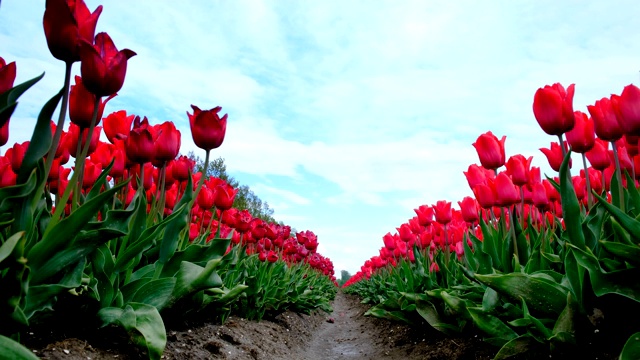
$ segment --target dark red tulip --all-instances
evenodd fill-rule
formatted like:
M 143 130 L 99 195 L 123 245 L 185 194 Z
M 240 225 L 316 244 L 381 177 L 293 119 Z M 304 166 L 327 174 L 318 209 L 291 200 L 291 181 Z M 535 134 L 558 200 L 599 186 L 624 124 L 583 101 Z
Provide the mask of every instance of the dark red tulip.
M 99 96 L 108 96 L 116 93 L 122 88 L 126 74 L 127 60 L 137 54 L 129 49 L 118 51 L 113 42 L 107 33 L 98 33 L 95 38 L 95 45 L 83 40 L 80 53 L 81 59 L 81 74 L 86 88 L 91 92 Z
M 573 97 L 576 85 L 572 84 L 565 90 L 561 84 L 556 83 L 551 86 L 547 85 L 543 88 L 539 88 L 534 95 L 533 108 L 534 115 L 536 119 L 543 131 L 550 135 L 560 135 L 569 131 L 573 128 L 574 124 Z
M 481 163 L 483 167 L 490 170 L 494 170 L 504 165 L 505 163 L 505 146 L 506 136 L 503 136 L 500 140 L 490 131 L 482 135 L 481 134 L 473 145 L 477 152 Z
M 566 139 L 573 152 L 580 153 L 584 153 L 590 150 L 594 146 L 595 140 L 594 122 L 585 113 L 578 111 L 574 111 L 575 119 L 575 123 L 573 129 L 566 133 Z
M 2 188 L 11 186 L 16 185 L 17 175 L 12 169 L 12 165 L 9 161 L 4 163 L 0 162 L 0 188 Z
M 10 158 L 11 162 L 11 167 L 15 174 L 19 174 L 20 168 L 25 155 L 31 141 L 26 141 L 22 143 L 15 143 L 12 148 L 7 150 L 6 156 Z
M 271 263 L 273 263 L 277 261 L 278 259 L 278 254 L 272 250 L 269 250 L 267 256 L 266 255 L 266 260 Z
M 600 100 L 596 101 L 594 105 L 588 105 L 587 108 L 593 119 L 595 132 L 598 138 L 608 141 L 615 141 L 619 139 L 624 135 L 624 131 L 619 122 L 610 99 L 605 97 Z
M 71 122 L 82 128 L 88 128 L 90 126 L 94 111 L 94 107 L 96 99 L 96 95 L 88 91 L 84 85 L 80 76 L 75 76 L 75 85 L 71 86 L 69 96 L 69 118 Z M 100 123 L 106 103 L 115 96 L 111 96 L 104 100 L 100 99 L 99 107 L 96 120 L 96 125 Z
M 227 114 L 221 117 L 218 115 L 222 108 L 218 106 L 210 110 L 201 111 L 196 105 L 191 105 L 194 111 L 193 115 L 187 112 L 189 119 L 191 131 L 195 145 L 204 150 L 209 150 L 217 148 L 223 143 L 226 131 L 227 119 Z
M 90 159 L 86 159 L 84 167 L 84 174 L 82 186 L 83 189 L 86 190 L 90 189 L 95 183 L 102 171 L 102 164 L 98 162 L 94 162 Z
M 225 184 L 223 185 L 218 185 L 215 189 L 215 200 L 214 200 L 216 208 L 220 210 L 227 210 L 231 208 L 233 204 L 236 195 L 239 189 L 234 189 L 231 185 Z
M 127 158 L 134 163 L 146 163 L 154 160 L 154 142 L 155 140 L 152 134 L 148 121 L 146 117 L 141 121 L 139 116 L 136 116 L 133 127 L 125 141 L 125 147 Z
M 77 148 L 80 136 L 80 128 L 72 122 L 69 126 L 69 130 L 67 134 L 67 141 L 65 141 L 69 155 L 75 158 L 77 154 Z M 102 127 L 96 126 L 93 131 L 92 136 L 87 155 L 91 155 L 95 150 L 98 144 L 101 131 L 102 131 Z M 82 146 L 84 147 L 86 144 L 89 129 L 85 128 L 82 132 Z
M 102 10 L 102 5 L 98 6 L 95 11 L 91 13 L 83 0 L 47 0 L 43 21 L 45 35 L 50 52 L 57 59 L 67 62 L 75 62 L 80 60 L 79 47 L 82 40 L 92 43 L 94 39 L 95 30 L 97 22 Z
M 177 159 L 173 163 L 172 172 L 174 178 L 178 181 L 185 181 L 188 179 L 190 171 L 193 171 L 196 162 L 192 160 L 186 156 L 182 155 Z
M 162 163 L 175 159 L 179 152 L 181 143 L 181 135 L 172 122 L 168 121 L 161 124 L 156 127 L 157 134 L 157 138 L 154 144 L 155 157 L 155 161 Z
M 13 88 L 16 76 L 16 66 L 15 61 L 7 64 L 4 59 L 0 56 L 0 95 L 8 91 Z M 6 144 L 8 140 L 8 127 L 9 117 L 4 115 L 0 117 L 0 147 Z

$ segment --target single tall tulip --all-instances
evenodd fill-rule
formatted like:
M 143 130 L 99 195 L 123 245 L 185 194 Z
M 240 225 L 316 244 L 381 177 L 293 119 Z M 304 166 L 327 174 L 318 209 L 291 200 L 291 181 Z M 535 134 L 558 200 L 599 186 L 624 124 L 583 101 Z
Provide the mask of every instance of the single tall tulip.
M 227 122 L 227 114 L 221 117 L 218 115 L 222 108 L 218 106 L 210 110 L 201 111 L 196 105 L 191 105 L 194 111 L 193 115 L 186 112 L 189 118 L 190 126 L 194 142 L 200 149 L 209 150 L 217 148 L 221 145 L 224 140 Z
M 495 170 L 505 164 L 505 146 L 506 136 L 504 136 L 499 140 L 490 130 L 487 133 L 480 135 L 473 145 L 477 152 L 481 163 L 484 168 L 491 170 Z
M 561 84 L 556 83 L 551 86 L 547 85 L 537 90 L 534 96 L 533 107 L 534 116 L 542 129 L 546 134 L 560 136 L 573 128 L 574 124 L 573 100 L 575 88 L 574 84 L 569 85 L 566 90 Z
M 155 161 L 163 163 L 175 159 L 179 152 L 181 143 L 181 136 L 180 131 L 177 130 L 173 122 L 168 121 L 159 125 L 156 130 L 157 132 L 157 139 L 154 144 L 155 156 Z
M 81 74 L 86 88 L 90 91 L 98 96 L 108 96 L 116 93 L 122 88 L 126 74 L 127 60 L 137 54 L 128 49 L 118 51 L 109 35 L 103 32 L 96 35 L 94 45 L 87 41 L 83 40 L 80 53 L 81 59 Z
M 47 0 L 43 20 L 43 25 L 47 44 L 52 55 L 58 59 L 70 63 L 75 62 L 80 60 L 79 47 L 81 41 L 93 42 L 97 22 L 102 10 L 102 5 L 98 6 L 92 14 L 83 0 Z

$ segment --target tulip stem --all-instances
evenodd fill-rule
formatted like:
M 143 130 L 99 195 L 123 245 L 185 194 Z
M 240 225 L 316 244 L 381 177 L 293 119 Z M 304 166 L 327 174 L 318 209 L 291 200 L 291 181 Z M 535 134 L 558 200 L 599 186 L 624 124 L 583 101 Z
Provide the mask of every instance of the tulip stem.
M 72 62 L 66 62 L 65 75 L 63 89 L 63 93 L 61 107 L 55 133 L 53 137 L 51 146 L 48 153 L 46 157 L 45 168 L 45 174 L 44 179 L 48 178 L 55 156 L 62 133 L 66 116 L 71 76 Z
M 202 187 L 207 174 L 210 156 L 210 150 L 207 149 L 206 151 L 204 167 L 203 172 L 198 184 L 197 188 L 193 197 L 193 202 L 196 199 Z
M 511 224 L 510 228 L 511 227 L 510 231 L 513 243 L 514 253 L 514 254 L 519 261 L 519 256 L 517 242 L 517 238 L 515 232 L 515 223 L 513 218 L 515 213 L 515 211 L 514 211 L 509 208 L 508 215 L 510 219 Z
M 448 239 L 447 228 L 447 224 L 445 224 L 443 225 L 444 245 L 445 265 L 448 269 L 449 260 L 450 256 L 450 252 Z
M 625 208 L 623 192 L 623 187 L 621 171 L 620 163 L 619 159 L 618 150 L 616 145 L 613 141 L 612 144 L 613 152 L 615 164 L 615 169 L 617 180 L 619 184 L 618 189 L 618 194 L 617 194 L 619 199 L 620 209 L 621 210 L 625 213 Z
M 589 172 L 586 161 L 586 157 L 585 153 L 582 153 L 583 166 L 585 171 L 585 177 L 587 193 L 588 206 L 588 210 L 590 210 L 592 206 L 593 202 L 592 198 L 590 180 Z
M 78 205 L 79 195 L 82 190 L 84 170 L 84 164 L 91 145 L 93 133 L 97 123 L 97 120 L 101 98 L 100 96 L 96 96 L 96 99 L 94 103 L 94 109 L 90 126 L 87 133 L 86 142 L 82 148 L 82 152 L 79 157 L 76 157 L 76 166 L 73 172 L 78 172 L 78 181 L 76 185 L 76 190 L 74 193 L 74 200 L 72 204 L 72 210 L 76 209 Z M 80 128 L 79 133 L 79 144 L 81 144 L 83 139 L 83 130 L 84 129 Z
M 563 160 L 565 156 L 566 158 L 567 150 L 565 147 L 562 134 L 558 134 L 559 144 L 561 148 L 563 157 Z

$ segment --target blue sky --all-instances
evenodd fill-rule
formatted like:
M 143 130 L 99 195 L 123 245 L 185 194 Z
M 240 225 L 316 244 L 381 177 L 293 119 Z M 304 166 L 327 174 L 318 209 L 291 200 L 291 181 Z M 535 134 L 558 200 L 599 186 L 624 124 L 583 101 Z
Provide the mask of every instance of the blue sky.
M 519 153 L 534 157 L 533 164 L 552 174 L 540 149 L 556 139 L 541 132 L 531 111 L 534 90 L 550 83 L 577 84 L 573 108 L 586 112 L 586 106 L 640 79 L 640 29 L 637 25 L 638 1 L 383 1 L 184 1 L 86 1 L 91 10 L 104 4 L 96 32 L 108 32 L 118 48 L 133 49 L 138 55 L 130 59 L 124 87 L 107 106 L 105 114 L 121 109 L 148 117 L 154 124 L 171 119 L 183 133 L 183 150 L 205 155 L 192 144 L 186 114 L 192 103 L 205 110 L 220 105 L 229 118 L 225 143 L 211 155 L 224 157 L 230 174 L 251 188 L 275 210 L 275 217 L 299 230 L 313 230 L 320 239 L 319 251 L 333 260 L 337 270 L 357 271 L 365 260 L 378 253 L 382 236 L 415 215 L 413 208 L 445 199 L 455 203 L 471 193 L 462 172 L 478 160 L 472 144 L 480 134 L 490 130 L 498 136 L 506 135 L 507 156 Z M 40 106 L 61 87 L 64 65 L 49 54 L 41 27 L 45 1 L 3 0 L 0 9 L 0 56 L 17 63 L 19 83 L 46 71 L 45 78 L 23 96 L 10 125 L 10 144 L 28 139 Z

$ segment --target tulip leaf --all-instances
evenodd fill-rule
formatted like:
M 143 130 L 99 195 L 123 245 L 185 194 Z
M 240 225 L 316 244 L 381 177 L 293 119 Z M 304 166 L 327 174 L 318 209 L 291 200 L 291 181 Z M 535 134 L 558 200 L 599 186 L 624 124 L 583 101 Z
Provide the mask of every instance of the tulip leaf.
M 167 339 L 164 324 L 158 310 L 153 306 L 146 304 L 132 302 L 126 305 L 124 309 L 111 307 L 101 309 L 97 315 L 102 320 L 103 326 L 111 324 L 120 324 L 130 335 L 134 343 L 146 349 L 151 360 L 160 360 L 165 347 Z
M 607 200 L 599 196 L 594 192 L 594 195 L 608 212 L 612 216 L 619 222 L 621 226 L 625 229 L 631 234 L 632 238 L 640 239 L 640 222 L 634 218 L 628 215 L 617 207 L 607 202 Z
M 176 283 L 167 305 L 169 307 L 187 295 L 198 291 L 216 287 L 221 287 L 223 284 L 222 280 L 215 270 L 221 259 L 211 260 L 203 267 L 186 261 L 182 262 L 180 269 L 176 275 Z
M 5 92 L 0 94 L 0 127 L 4 126 L 6 121 L 9 119 L 16 107 L 18 98 L 32 86 L 39 81 L 44 77 L 45 73 L 44 72 L 38 76 L 13 87 L 13 88 Z
M 179 202 L 175 204 L 173 211 L 179 214 L 167 225 L 160 247 L 158 263 L 161 272 L 163 266 L 167 263 L 176 252 L 178 244 L 180 238 L 179 234 L 186 228 L 188 228 L 189 220 L 190 205 L 193 199 L 192 184 L 191 176 L 189 176 L 186 187 L 190 191 L 185 191 Z
M 475 325 L 481 330 L 493 338 L 493 343 L 500 343 L 504 345 L 509 341 L 518 337 L 518 334 L 497 317 L 486 312 L 482 308 L 470 307 L 467 309 Z
M 20 239 L 25 235 L 24 230 L 13 235 L 6 240 L 0 247 L 0 263 L 1 263 L 10 256 L 13 252 Z
M 166 303 L 169 299 L 172 293 L 176 283 L 176 278 L 171 278 L 163 278 L 155 280 L 147 279 L 149 278 L 138 280 L 144 283 L 138 284 L 137 288 L 132 296 L 129 300 L 125 297 L 125 302 L 130 301 L 147 304 L 155 307 L 159 309 L 163 308 Z
M 0 214 L 4 214 L 10 212 L 16 205 L 19 199 L 27 197 L 31 195 L 34 191 L 36 187 L 37 183 L 37 176 L 35 172 L 32 172 L 30 176 L 26 182 L 22 184 L 19 184 L 2 188 L 0 188 Z
M 509 358 L 516 355 L 524 353 L 532 349 L 532 347 L 535 343 L 532 341 L 533 339 L 529 334 L 525 334 L 510 340 L 502 346 L 498 352 L 492 360 L 501 360 Z
M 34 360 L 38 360 L 39 358 L 33 354 L 33 352 L 19 343 L 15 341 L 10 338 L 0 335 L 0 353 L 4 359 L 9 359 Z
M 32 137 L 23 159 L 17 179 L 17 183 L 23 183 L 28 177 L 32 170 L 36 168 L 38 162 L 48 153 L 51 146 L 52 138 L 51 129 L 50 125 L 52 116 L 65 90 L 61 89 L 58 93 L 51 98 L 44 106 L 39 114 Z
M 560 313 L 565 306 L 568 289 L 561 285 L 544 277 L 520 273 L 510 273 L 506 274 L 481 275 L 476 274 L 476 279 L 500 293 L 516 300 L 523 298 L 532 309 L 545 313 L 550 313 L 555 314 Z
M 571 157 L 571 153 L 569 150 L 564 158 L 560 168 L 559 179 L 560 177 L 560 192 L 563 217 L 570 242 L 581 248 L 585 248 L 585 237 L 582 228 L 582 215 L 579 202 L 573 185 L 569 170 L 569 164 Z
M 620 360 L 634 360 L 640 358 L 640 332 L 635 332 L 637 333 L 632 334 L 626 342 L 619 357 Z
M 627 297 L 640 303 L 640 284 L 635 280 L 640 278 L 640 268 L 632 268 L 606 272 L 600 267 L 598 260 L 589 249 L 583 250 L 579 249 L 574 246 L 570 245 L 571 251 L 574 255 L 577 262 L 582 266 L 588 270 L 591 283 L 595 295 L 600 296 L 607 294 L 613 293 Z
M 629 245 L 615 242 L 607 241 L 600 241 L 600 244 L 609 252 L 623 259 L 636 266 L 640 266 L 640 247 L 636 245 Z

